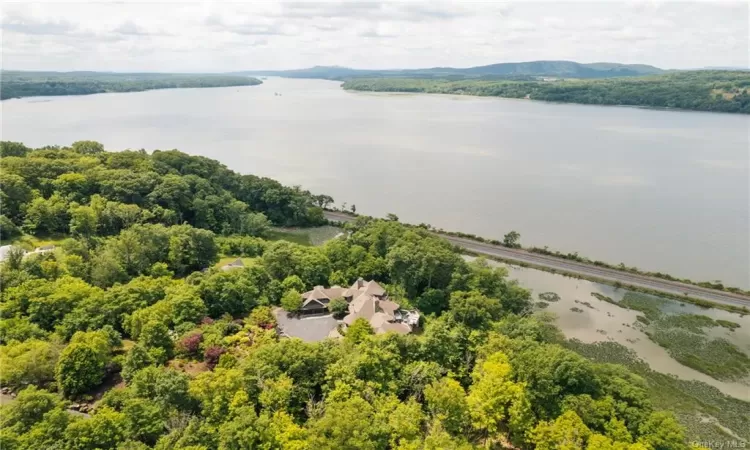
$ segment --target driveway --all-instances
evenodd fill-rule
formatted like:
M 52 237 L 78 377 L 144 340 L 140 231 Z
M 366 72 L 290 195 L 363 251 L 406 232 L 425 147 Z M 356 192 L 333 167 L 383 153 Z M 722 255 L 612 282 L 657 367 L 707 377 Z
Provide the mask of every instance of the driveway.
M 331 315 L 307 317 L 300 318 L 288 316 L 286 311 L 278 307 L 274 312 L 281 333 L 286 336 L 299 338 L 306 342 L 317 342 L 326 339 L 331 331 L 337 327 L 338 321 Z

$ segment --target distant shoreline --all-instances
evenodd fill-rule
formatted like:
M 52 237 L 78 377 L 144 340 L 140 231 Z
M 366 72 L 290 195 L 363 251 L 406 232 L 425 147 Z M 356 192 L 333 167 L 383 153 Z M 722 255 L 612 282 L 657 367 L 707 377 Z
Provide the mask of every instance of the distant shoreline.
M 152 90 L 190 88 L 207 88 L 252 86 L 262 84 L 260 79 L 243 76 L 190 75 L 168 74 L 149 76 L 144 75 L 112 74 L 105 74 L 79 77 L 74 75 L 59 74 L 53 75 L 10 75 L 3 73 L 3 84 L 0 93 L 0 100 L 6 100 L 36 97 L 55 97 L 89 95 L 107 93 L 119 93 L 142 92 Z
M 565 105 L 569 105 L 597 107 L 627 108 L 648 111 L 679 112 L 688 113 L 711 114 L 722 114 L 732 116 L 738 116 L 749 115 L 744 113 L 736 113 L 720 111 L 709 111 L 667 107 L 621 104 L 598 104 L 569 102 L 519 98 L 515 97 L 504 97 L 487 95 L 449 93 L 417 92 L 393 91 L 379 91 L 348 89 L 344 89 L 345 91 L 360 94 L 385 94 L 423 96 L 450 97 L 452 96 L 459 97 L 482 99 L 497 99 L 511 101 L 539 103 L 540 104 Z M 326 81 L 338 81 L 334 80 L 319 79 Z
M 668 111 L 692 111 L 735 114 L 750 114 L 750 93 L 744 84 L 750 83 L 750 75 L 743 72 L 685 72 L 675 74 L 635 77 L 586 80 L 578 79 L 562 79 L 554 81 L 529 81 L 466 79 L 462 80 L 415 78 L 355 78 L 344 81 L 340 86 L 345 90 L 364 92 L 382 92 L 420 94 L 442 94 L 481 97 L 491 97 L 538 101 L 550 103 L 608 106 L 621 106 Z

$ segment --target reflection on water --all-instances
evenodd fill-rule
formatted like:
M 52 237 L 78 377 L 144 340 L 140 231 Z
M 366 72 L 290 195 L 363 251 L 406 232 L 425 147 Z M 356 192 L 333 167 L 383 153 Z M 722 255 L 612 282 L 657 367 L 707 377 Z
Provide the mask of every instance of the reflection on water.
M 615 288 L 611 286 L 550 273 L 530 268 L 519 267 L 489 260 L 490 264 L 507 268 L 510 278 L 518 280 L 523 287 L 532 290 L 534 301 L 538 301 L 538 293 L 553 292 L 560 296 L 560 301 L 550 303 L 545 310 L 557 314 L 557 324 L 566 337 L 589 343 L 604 341 L 617 342 L 635 351 L 653 370 L 678 376 L 683 379 L 702 381 L 719 389 L 726 394 L 745 400 L 750 400 L 750 388 L 746 385 L 734 382 L 722 382 L 677 362 L 662 347 L 651 341 L 637 325 L 636 317 L 642 313 L 620 307 L 593 297 L 592 292 L 598 293 L 620 302 L 628 290 Z M 721 310 L 701 308 L 693 305 L 668 300 L 663 311 L 706 315 L 714 319 L 729 320 L 740 324 L 740 328 L 733 332 L 721 327 L 715 327 L 707 331 L 708 336 L 725 338 L 750 354 L 750 316 L 741 316 Z M 583 312 L 573 312 L 570 308 L 577 308 Z

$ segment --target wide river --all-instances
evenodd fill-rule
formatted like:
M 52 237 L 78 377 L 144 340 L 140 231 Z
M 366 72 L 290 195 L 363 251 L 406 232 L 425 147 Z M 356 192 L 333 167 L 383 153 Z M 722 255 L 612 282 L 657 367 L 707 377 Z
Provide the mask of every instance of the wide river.
M 499 238 L 512 229 L 521 232 L 523 245 L 538 245 L 599 259 L 701 280 L 721 279 L 727 284 L 750 288 L 749 117 L 736 115 L 542 103 L 522 100 L 452 96 L 356 93 L 342 90 L 338 82 L 273 78 L 256 87 L 163 90 L 137 93 L 17 99 L 2 102 L 2 139 L 20 141 L 32 146 L 69 144 L 76 140 L 91 139 L 102 142 L 108 149 L 176 149 L 217 159 L 236 171 L 267 176 L 335 197 L 337 204 L 356 204 L 358 212 L 379 216 L 395 212 L 402 220 Z

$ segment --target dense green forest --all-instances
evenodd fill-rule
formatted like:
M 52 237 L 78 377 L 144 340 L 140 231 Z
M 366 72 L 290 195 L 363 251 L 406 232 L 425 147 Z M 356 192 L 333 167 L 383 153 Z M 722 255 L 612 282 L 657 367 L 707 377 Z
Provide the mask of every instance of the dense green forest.
M 569 349 L 549 315 L 533 313 L 530 293 L 481 259 L 468 264 L 450 244 L 426 231 L 391 220 L 356 219 L 344 235 L 317 247 L 264 239 L 271 224 L 304 226 L 322 223 L 321 209 L 334 200 L 251 175 L 238 175 L 214 160 L 173 151 L 107 153 L 97 142 L 83 141 L 68 147 L 29 148 L 17 143 L 1 143 L 2 239 L 24 246 L 23 233 L 58 242 L 53 252 L 25 254 L 14 247 L 1 265 L 0 384 L 17 392 L 17 398 L 0 410 L 0 448 L 7 449 L 191 449 L 385 449 L 416 450 L 506 448 L 553 450 L 688 450 L 686 431 L 673 415 L 654 407 L 646 380 L 620 365 L 596 363 Z M 401 306 L 419 309 L 427 316 L 420 333 L 375 335 L 369 327 L 351 327 L 342 339 L 311 343 L 279 337 L 272 309 L 285 298 L 320 284 L 348 285 L 359 277 L 378 280 Z M 252 261 L 243 268 L 226 272 L 214 267 L 220 256 L 244 257 Z M 67 406 L 95 401 L 90 415 L 71 414 Z M 735 417 L 740 429 L 750 420 L 744 412 Z
M 386 78 L 350 79 L 343 84 L 344 89 L 364 91 L 399 92 L 412 92 L 525 98 L 545 101 L 605 105 L 622 105 L 750 114 L 750 72 L 736 71 L 692 71 L 650 76 L 585 80 L 581 79 L 566 79 L 547 81 L 483 80 L 450 80 L 411 78 Z
M 138 73 L 129 74 L 90 72 L 41 72 L 1 71 L 0 76 L 1 83 L 0 90 L 0 99 L 5 99 L 38 96 L 82 95 L 112 92 L 132 92 L 159 89 L 178 88 L 197 88 L 243 86 L 248 86 L 260 84 L 261 80 L 244 76 L 185 74 L 168 74 Z

